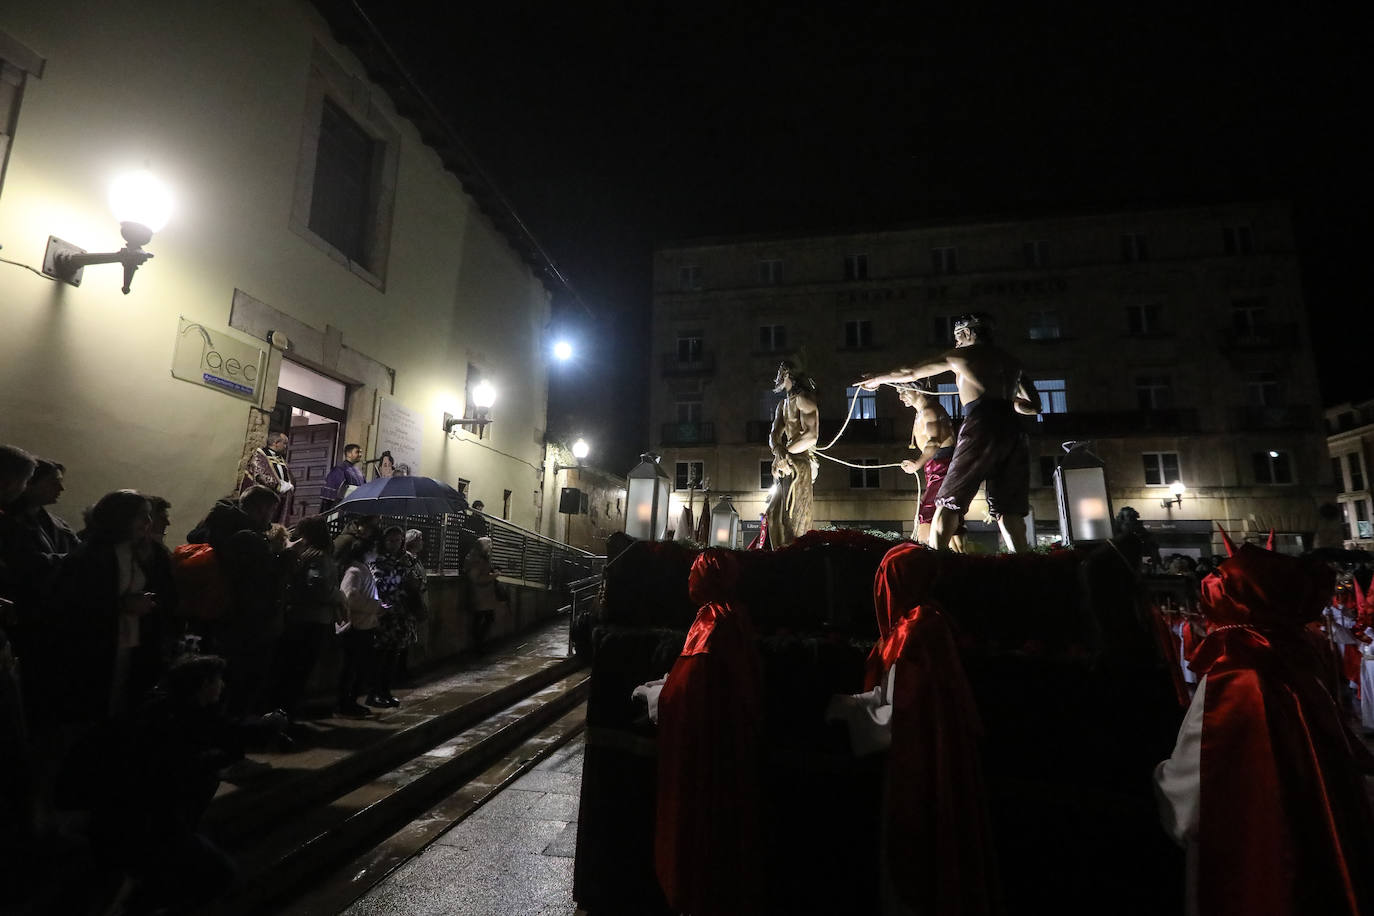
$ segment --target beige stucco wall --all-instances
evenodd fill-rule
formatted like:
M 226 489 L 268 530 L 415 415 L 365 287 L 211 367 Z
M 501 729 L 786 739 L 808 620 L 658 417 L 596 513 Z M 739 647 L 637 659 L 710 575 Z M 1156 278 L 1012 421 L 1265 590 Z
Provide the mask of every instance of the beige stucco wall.
M 5 330 L 0 335 L 0 439 L 66 463 L 68 491 L 58 510 L 70 519 L 107 489 L 126 486 L 163 494 L 173 501 L 176 535 L 231 487 L 246 438 L 259 421 L 249 403 L 169 375 L 179 315 L 247 341 L 267 330 L 248 322 L 244 331 L 228 331 L 236 290 L 297 322 L 301 361 L 355 383 L 346 438 L 372 443 L 376 395 L 391 397 L 422 416 L 422 473 L 452 482 L 461 475 L 496 514 L 509 488 L 512 522 L 535 528 L 546 403 L 541 337 L 548 318 L 548 296 L 536 277 L 381 91 L 367 83 L 354 57 L 332 41 L 312 7 L 290 0 L 196 5 L 194 17 L 182 2 L 50 2 L 8 10 L 0 28 L 47 60 L 42 78 L 28 80 L 0 202 L 0 240 L 5 258 L 39 267 L 49 233 L 94 252 L 123 244 L 105 202 L 109 177 L 129 167 L 148 167 L 171 187 L 178 203 L 170 222 L 147 246 L 157 257 L 137 272 L 130 296 L 120 294 L 118 266 L 87 267 L 81 288 L 55 283 L 16 266 L 0 265 Z M 395 131 L 395 193 L 387 261 L 381 286 L 358 274 L 290 226 L 316 46 L 348 77 L 348 104 L 369 108 Z M 442 435 L 442 413 L 463 414 L 468 361 L 481 365 L 500 392 L 487 438 Z M 271 408 L 280 353 L 273 354 L 264 407 Z M 394 370 L 394 384 L 382 376 L 360 377 L 377 366 Z

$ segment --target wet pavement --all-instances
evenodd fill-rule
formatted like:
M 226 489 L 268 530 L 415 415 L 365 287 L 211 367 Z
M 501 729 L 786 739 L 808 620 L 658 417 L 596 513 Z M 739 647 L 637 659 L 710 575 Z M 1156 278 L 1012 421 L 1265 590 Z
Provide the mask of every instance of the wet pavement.
M 552 754 L 434 842 L 345 911 L 350 916 L 516 916 L 572 915 L 577 912 L 572 896 L 577 810 L 585 740 L 579 736 Z

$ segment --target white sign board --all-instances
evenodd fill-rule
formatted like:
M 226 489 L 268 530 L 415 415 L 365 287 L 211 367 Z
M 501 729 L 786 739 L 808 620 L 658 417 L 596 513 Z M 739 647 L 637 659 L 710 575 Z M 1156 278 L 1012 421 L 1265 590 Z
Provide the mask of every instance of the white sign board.
M 219 329 L 211 330 L 200 324 L 180 318 L 171 371 L 175 377 L 212 388 L 249 401 L 259 400 L 262 370 L 265 364 L 265 353 L 260 347 L 240 340 Z
M 378 431 L 377 454 L 390 453 L 394 468 L 406 466 L 411 477 L 419 475 L 422 443 L 421 414 L 405 407 L 395 399 L 383 398 L 380 405 Z M 387 477 L 391 469 L 384 461 L 378 470 Z

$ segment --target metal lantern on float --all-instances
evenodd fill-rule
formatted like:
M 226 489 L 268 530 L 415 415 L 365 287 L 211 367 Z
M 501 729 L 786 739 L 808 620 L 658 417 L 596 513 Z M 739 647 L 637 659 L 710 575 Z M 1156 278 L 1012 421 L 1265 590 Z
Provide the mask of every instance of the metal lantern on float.
M 1108 540 L 1112 535 L 1112 511 L 1105 479 L 1105 465 L 1099 457 L 1090 451 L 1090 442 L 1072 442 L 1064 444 L 1065 454 L 1057 460 L 1054 477 L 1059 510 L 1061 539 L 1067 545 L 1077 542 Z
M 711 538 L 711 546 L 729 548 L 733 549 L 736 545 L 739 528 L 739 515 L 732 503 L 730 495 L 723 495 L 717 505 L 710 512 Z
M 639 464 L 627 474 L 627 504 L 625 518 L 625 533 L 638 539 L 655 541 L 664 539 L 668 520 L 668 508 L 671 491 L 671 481 L 659 462 L 659 456 L 652 453 L 643 453 Z

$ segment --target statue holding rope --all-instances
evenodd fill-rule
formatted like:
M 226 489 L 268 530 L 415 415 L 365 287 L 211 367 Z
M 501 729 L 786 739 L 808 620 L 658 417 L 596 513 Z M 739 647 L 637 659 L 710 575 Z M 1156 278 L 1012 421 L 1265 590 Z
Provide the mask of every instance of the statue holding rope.
M 776 409 L 769 440 L 773 456 L 772 469 L 776 488 L 766 510 L 766 521 L 770 548 L 775 549 L 785 546 L 812 528 L 812 486 L 818 470 L 818 463 L 810 452 L 818 442 L 819 421 L 815 382 L 793 362 L 785 361 L 778 366 L 773 391 L 785 394 Z
M 899 397 L 906 406 L 913 408 L 916 412 L 909 448 L 921 450 L 917 459 L 901 461 L 901 468 L 906 474 L 916 475 L 920 489 L 914 525 L 917 542 L 928 543 L 938 497 L 953 454 L 956 441 L 954 425 L 950 416 L 936 396 L 928 393 L 928 388 L 923 385 L 918 387 L 899 386 Z M 948 545 L 957 552 L 963 552 L 962 537 L 957 528 L 955 533 Z
M 1028 549 L 1024 517 L 1029 511 L 1029 441 L 1016 415 L 1038 415 L 1042 407 L 1033 383 L 1013 356 L 992 342 L 992 329 L 986 316 L 972 314 L 959 317 L 954 323 L 955 348 L 918 365 L 860 379 L 853 384 L 873 391 L 883 384 L 898 385 L 952 371 L 965 414 L 931 522 L 930 545 L 939 548 L 949 546 L 980 485 L 985 482 L 990 516 L 998 522 L 1006 548 L 1013 553 Z

